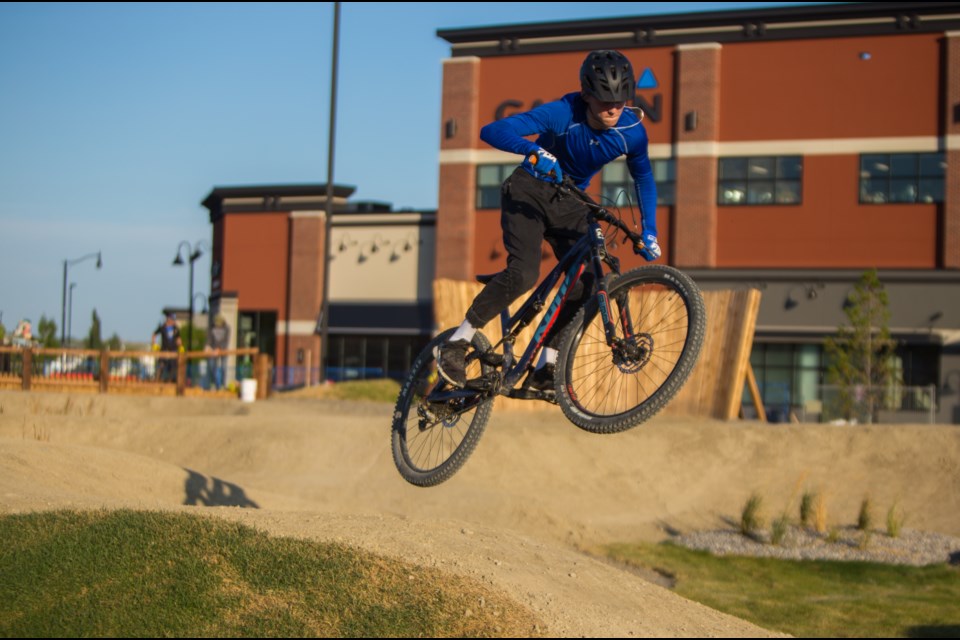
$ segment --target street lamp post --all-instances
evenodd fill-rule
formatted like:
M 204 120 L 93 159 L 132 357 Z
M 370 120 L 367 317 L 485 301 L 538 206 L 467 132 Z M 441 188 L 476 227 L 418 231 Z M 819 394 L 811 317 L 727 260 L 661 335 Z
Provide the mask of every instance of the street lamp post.
M 206 242 L 200 240 L 192 247 L 187 241 L 183 241 L 178 245 L 176 258 L 173 262 L 173 266 L 181 266 L 185 263 L 181 255 L 181 249 L 186 246 L 189 263 L 189 320 L 188 337 L 186 350 L 192 350 L 192 338 L 194 307 L 194 262 L 202 256 L 201 244 L 206 245 L 208 250 L 210 249 Z
M 66 341 L 66 330 L 67 294 L 68 268 L 69 265 L 77 264 L 85 260 L 96 257 L 97 261 L 96 266 L 99 270 L 102 266 L 102 259 L 101 251 L 89 254 L 74 260 L 63 260 L 63 283 L 62 306 L 61 333 L 61 345 L 63 346 Z
M 321 307 L 321 343 L 320 366 L 320 382 L 325 383 L 330 360 L 328 356 L 329 340 L 329 304 L 330 270 L 331 264 L 330 255 L 333 208 L 336 116 L 339 48 L 340 2 L 335 2 L 332 47 L 332 61 L 328 153 L 325 213 L 323 288 Z
M 68 301 L 68 312 L 67 335 L 67 343 L 61 346 L 69 347 L 72 342 L 72 296 L 73 290 L 77 285 L 77 283 L 70 283 Z

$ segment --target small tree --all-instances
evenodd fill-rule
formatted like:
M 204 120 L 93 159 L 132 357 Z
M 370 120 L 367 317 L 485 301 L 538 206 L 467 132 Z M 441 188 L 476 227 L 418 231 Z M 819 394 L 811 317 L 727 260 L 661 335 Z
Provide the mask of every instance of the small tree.
M 96 350 L 102 350 L 104 345 L 101 335 L 101 322 L 96 310 L 95 308 L 92 313 L 92 324 L 84 344 L 85 348 Z
M 40 345 L 45 348 L 54 348 L 60 346 L 60 342 L 57 338 L 57 325 L 53 319 L 48 319 L 45 315 L 41 315 L 40 319 L 37 326 L 37 334 L 34 338 L 39 341 Z
M 864 416 L 868 422 L 876 422 L 879 410 L 883 405 L 883 397 L 888 388 L 897 381 L 894 351 L 895 343 L 891 338 L 888 325 L 890 316 L 888 295 L 875 270 L 869 270 L 864 273 L 845 302 L 844 309 L 850 326 L 839 326 L 836 337 L 828 337 L 825 342 L 825 350 L 831 362 L 827 372 L 828 381 L 839 386 L 839 409 L 843 418 L 848 420 L 857 415 Z
M 108 340 L 107 345 L 108 349 L 112 351 L 118 351 L 122 350 L 123 346 L 123 342 L 115 331 Z
M 203 350 L 206 344 L 207 336 L 207 330 L 202 327 L 192 326 L 192 333 L 190 329 L 191 325 L 188 321 L 181 329 L 181 338 L 186 351 L 198 351 Z M 188 345 L 188 336 L 191 336 L 192 343 Z

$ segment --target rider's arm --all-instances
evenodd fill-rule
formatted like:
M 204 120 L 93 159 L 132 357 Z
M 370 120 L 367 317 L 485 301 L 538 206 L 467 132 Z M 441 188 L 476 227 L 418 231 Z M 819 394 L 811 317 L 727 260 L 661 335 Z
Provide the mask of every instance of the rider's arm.
M 530 111 L 514 115 L 488 124 L 481 129 L 480 136 L 483 141 L 497 149 L 526 156 L 537 153 L 540 148 L 538 144 L 526 139 L 525 136 L 537 135 L 553 131 L 563 131 L 563 118 L 569 118 L 569 109 L 556 102 L 542 105 Z
M 650 161 L 647 152 L 647 141 L 645 135 L 639 148 L 627 155 L 627 165 L 636 187 L 641 216 L 642 230 L 655 236 L 657 235 L 656 213 L 657 195 L 656 186 Z

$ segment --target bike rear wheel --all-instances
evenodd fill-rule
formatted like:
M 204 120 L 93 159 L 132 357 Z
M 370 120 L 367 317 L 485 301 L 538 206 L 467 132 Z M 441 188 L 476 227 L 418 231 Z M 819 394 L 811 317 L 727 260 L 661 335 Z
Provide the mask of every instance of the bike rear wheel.
M 419 354 L 401 388 L 393 416 L 391 441 L 394 461 L 402 477 L 412 484 L 423 487 L 434 486 L 448 479 L 461 468 L 475 448 L 488 422 L 494 401 L 490 394 L 479 391 L 455 390 L 438 377 L 434 348 L 449 339 L 454 330 L 450 329 L 433 339 Z M 474 379 L 491 372 L 493 367 L 480 361 L 470 354 L 489 351 L 490 343 L 479 330 L 472 339 L 472 350 L 467 353 L 467 379 Z
M 616 433 L 633 427 L 650 418 L 672 399 L 685 382 L 698 358 L 706 327 L 706 313 L 700 289 L 686 274 L 668 266 L 652 265 L 632 270 L 615 279 L 608 288 L 611 315 L 620 344 L 613 349 L 607 344 L 603 324 L 603 316 L 595 301 L 580 310 L 561 341 L 557 371 L 557 399 L 566 417 L 580 428 L 593 433 Z

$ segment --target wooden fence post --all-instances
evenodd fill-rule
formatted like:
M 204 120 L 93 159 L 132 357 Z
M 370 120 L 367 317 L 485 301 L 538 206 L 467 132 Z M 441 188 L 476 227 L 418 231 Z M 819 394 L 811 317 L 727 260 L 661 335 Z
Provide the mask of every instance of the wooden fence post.
M 22 357 L 22 390 L 29 391 L 31 387 L 32 369 L 33 364 L 32 363 L 33 357 L 32 348 L 26 348 L 21 351 Z
M 177 358 L 176 396 L 185 396 L 186 378 L 186 367 L 187 361 L 185 352 L 179 352 Z
M 99 389 L 100 393 L 107 393 L 109 381 L 109 367 L 110 359 L 108 349 L 102 349 L 100 355 L 100 372 Z
M 257 381 L 257 399 L 266 399 L 269 394 L 269 383 L 271 363 L 269 354 L 259 353 L 256 357 L 254 368 L 254 377 Z

